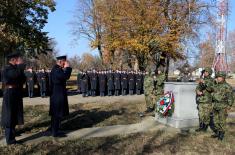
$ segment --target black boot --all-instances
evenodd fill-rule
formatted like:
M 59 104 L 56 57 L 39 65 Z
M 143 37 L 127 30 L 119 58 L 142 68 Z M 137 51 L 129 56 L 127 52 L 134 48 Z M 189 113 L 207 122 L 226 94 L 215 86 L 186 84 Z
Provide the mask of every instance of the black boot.
M 208 125 L 204 124 L 203 131 L 206 132 L 208 128 Z
M 213 130 L 214 132 L 213 136 L 212 134 L 211 137 L 212 138 L 218 138 L 219 134 L 217 130 Z
M 147 108 L 145 112 L 145 113 L 149 113 L 153 111 L 152 108 L 148 107 Z
M 218 136 L 218 140 L 221 140 L 221 142 L 224 138 L 224 132 L 222 132 L 220 131 Z
M 199 127 L 199 128 L 194 131 L 198 132 L 205 130 L 204 129 L 204 123 L 200 122 Z

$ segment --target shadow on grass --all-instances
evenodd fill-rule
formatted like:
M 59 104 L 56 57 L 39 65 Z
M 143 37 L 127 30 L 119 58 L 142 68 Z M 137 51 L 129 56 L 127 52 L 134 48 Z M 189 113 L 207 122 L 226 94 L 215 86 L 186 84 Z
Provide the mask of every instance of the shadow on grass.
M 114 115 L 121 115 L 121 114 L 119 110 L 105 111 L 99 111 L 99 109 L 94 109 L 90 110 L 80 110 L 70 113 L 70 115 L 64 118 L 63 118 L 60 129 L 64 130 L 67 133 L 83 128 L 88 128 L 93 126 L 105 120 Z M 20 141 L 22 143 L 39 138 L 45 136 L 49 136 L 50 134 L 50 129 L 49 127 L 47 131 L 40 132 L 33 135 L 25 138 Z M 22 129 L 20 133 L 24 132 L 36 127 L 45 127 L 50 126 L 50 121 L 46 121 L 39 124 L 36 124 L 30 128 L 31 127 Z

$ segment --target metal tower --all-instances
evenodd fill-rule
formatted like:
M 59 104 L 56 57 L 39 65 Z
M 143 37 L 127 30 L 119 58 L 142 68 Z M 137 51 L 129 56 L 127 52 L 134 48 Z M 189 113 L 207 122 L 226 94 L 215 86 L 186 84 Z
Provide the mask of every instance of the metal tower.
M 226 48 L 227 30 L 228 10 L 228 0 L 218 0 L 217 2 L 218 12 L 217 17 L 216 34 L 216 44 L 215 55 L 212 68 L 213 67 L 215 71 L 225 71 L 227 74 L 228 70 L 228 67 L 226 55 Z

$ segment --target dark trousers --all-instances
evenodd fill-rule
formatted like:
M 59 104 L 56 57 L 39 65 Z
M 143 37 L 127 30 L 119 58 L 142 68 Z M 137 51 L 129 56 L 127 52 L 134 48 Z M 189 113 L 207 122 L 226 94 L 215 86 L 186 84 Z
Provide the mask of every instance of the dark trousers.
M 15 126 L 13 127 L 5 127 L 5 134 L 6 142 L 9 146 L 9 144 L 14 144 L 16 142 L 15 137 L 16 135 Z
M 33 90 L 32 86 L 28 85 L 28 95 L 31 99 L 33 96 Z
M 108 96 L 112 96 L 112 90 L 108 90 Z
M 127 90 L 126 89 L 122 89 L 122 94 L 123 96 L 126 95 Z
M 83 92 L 82 95 L 83 97 L 87 97 L 89 95 L 85 92 Z
M 51 128 L 52 136 L 57 136 L 57 133 L 58 135 L 60 125 L 61 119 L 60 117 L 52 116 L 51 117 Z
M 92 97 L 96 96 L 96 90 L 92 90 L 91 94 L 92 93 L 91 95 L 94 96 Z
M 40 91 L 41 97 L 45 97 L 46 96 L 46 92 L 44 91 Z
M 132 95 L 134 94 L 134 90 L 129 90 L 129 94 Z
M 100 95 L 101 97 L 105 96 L 105 92 L 101 91 L 103 92 L 100 92 Z
M 137 95 L 141 95 L 141 90 L 137 89 L 136 92 Z
M 115 96 L 119 96 L 119 90 L 117 88 L 115 91 Z

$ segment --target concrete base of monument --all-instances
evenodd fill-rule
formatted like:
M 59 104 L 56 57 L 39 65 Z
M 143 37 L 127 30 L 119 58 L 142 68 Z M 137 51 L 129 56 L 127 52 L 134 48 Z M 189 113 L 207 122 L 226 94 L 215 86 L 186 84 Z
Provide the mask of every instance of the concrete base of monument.
M 173 115 L 170 117 L 163 118 L 159 117 L 157 113 L 155 115 L 155 120 L 166 125 L 168 125 L 177 128 L 188 128 L 198 126 L 199 122 L 198 117 L 198 113 L 196 101 L 196 95 L 195 91 L 197 84 L 194 82 L 165 82 L 164 88 L 164 92 L 171 91 L 173 92 L 175 100 L 174 105 L 175 103 L 175 107 Z

